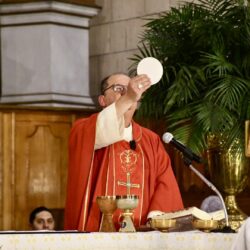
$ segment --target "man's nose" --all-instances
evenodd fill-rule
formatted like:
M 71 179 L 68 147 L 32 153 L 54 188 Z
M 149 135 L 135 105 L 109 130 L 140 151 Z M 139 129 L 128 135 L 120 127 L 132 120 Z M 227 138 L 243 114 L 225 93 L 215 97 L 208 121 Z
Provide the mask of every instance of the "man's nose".
M 127 90 L 125 89 L 123 89 L 125 90 L 120 93 L 121 95 L 122 96 L 126 94 Z
M 43 229 L 48 229 L 49 227 L 49 223 L 45 221 L 43 224 Z

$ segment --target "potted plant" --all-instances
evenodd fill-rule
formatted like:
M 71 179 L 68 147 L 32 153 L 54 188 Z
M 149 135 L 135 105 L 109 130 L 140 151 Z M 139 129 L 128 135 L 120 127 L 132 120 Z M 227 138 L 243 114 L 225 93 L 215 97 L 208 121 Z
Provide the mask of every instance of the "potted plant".
M 250 10 L 246 1 L 228 0 L 200 0 L 184 4 L 148 21 L 145 27 L 138 53 L 132 58 L 134 62 L 131 67 L 133 72 L 139 60 L 148 56 L 153 56 L 163 63 L 164 73 L 162 80 L 147 91 L 143 97 L 138 115 L 143 117 L 162 118 L 166 121 L 168 131 L 172 132 L 175 138 L 181 141 L 197 153 L 205 152 L 208 147 L 208 134 L 223 136 L 223 148 L 230 149 L 237 140 L 236 148 L 242 152 L 244 144 L 244 128 L 245 120 L 249 120 L 250 116 Z

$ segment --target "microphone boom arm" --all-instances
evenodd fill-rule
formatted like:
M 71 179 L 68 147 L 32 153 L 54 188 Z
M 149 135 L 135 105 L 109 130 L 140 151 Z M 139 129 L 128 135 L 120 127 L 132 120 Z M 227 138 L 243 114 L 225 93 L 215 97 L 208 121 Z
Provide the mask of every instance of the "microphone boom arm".
M 168 132 L 164 133 L 162 138 L 165 143 L 169 143 L 171 144 L 181 152 L 183 156 L 185 165 L 189 166 L 190 169 L 201 179 L 205 182 L 207 186 L 213 190 L 217 195 L 221 201 L 223 208 L 223 209 L 225 216 L 226 225 L 223 229 L 223 232 L 228 232 L 226 233 L 235 232 L 229 225 L 228 213 L 227 212 L 225 204 L 223 198 L 221 194 L 215 186 L 204 176 L 196 169 L 192 166 L 192 161 L 197 161 L 195 162 L 201 163 L 203 162 L 201 158 L 184 145 L 176 140 L 174 138 L 172 134 Z
M 198 177 L 199 177 L 206 183 L 208 187 L 212 189 L 218 196 L 220 199 L 222 203 L 225 216 L 226 226 L 229 227 L 228 213 L 227 212 L 225 204 L 223 198 L 221 194 L 215 186 L 207 179 L 196 169 L 193 167 L 191 163 L 190 162 L 189 167 Z

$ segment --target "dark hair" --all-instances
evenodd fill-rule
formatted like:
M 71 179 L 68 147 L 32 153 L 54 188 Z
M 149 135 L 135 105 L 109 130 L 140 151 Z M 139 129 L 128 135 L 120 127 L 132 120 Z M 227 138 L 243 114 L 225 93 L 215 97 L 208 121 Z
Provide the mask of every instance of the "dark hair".
M 104 90 L 107 88 L 108 84 L 108 79 L 112 76 L 110 75 L 108 76 L 106 76 L 101 82 L 101 94 L 104 94 Z
M 37 214 L 43 211 L 47 211 L 47 212 L 51 213 L 52 217 L 53 215 L 50 209 L 47 208 L 43 206 L 41 206 L 36 208 L 30 213 L 29 219 L 29 223 L 32 224 Z
M 104 90 L 108 87 L 108 81 L 111 76 L 118 75 L 122 75 L 129 76 L 129 75 L 123 72 L 116 72 L 118 73 L 114 73 L 107 76 L 101 81 L 101 87 L 100 85 L 101 89 L 101 93 L 102 95 L 104 94 Z

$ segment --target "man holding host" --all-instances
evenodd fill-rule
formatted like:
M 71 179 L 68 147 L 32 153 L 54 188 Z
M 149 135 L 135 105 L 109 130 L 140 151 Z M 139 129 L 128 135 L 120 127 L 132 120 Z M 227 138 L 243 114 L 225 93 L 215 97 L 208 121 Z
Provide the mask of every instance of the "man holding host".
M 134 211 L 134 223 L 136 227 L 146 224 L 149 212 L 156 210 L 167 212 L 183 209 L 183 205 L 181 196 L 171 165 L 170 159 L 158 135 L 150 130 L 141 126 L 132 119 L 139 101 L 142 95 L 151 85 L 150 79 L 146 74 L 138 75 L 132 78 L 125 74 L 121 73 L 115 73 L 105 78 L 101 83 L 101 94 L 98 100 L 101 107 L 103 108 L 101 112 L 94 114 L 87 118 L 79 119 L 72 128 L 69 143 L 69 162 L 67 196 L 65 211 L 65 229 L 71 230 L 76 229 L 82 231 L 98 231 L 101 220 L 101 214 L 96 201 L 97 196 L 122 195 L 133 194 L 139 196 L 139 202 L 138 206 Z M 114 220 L 117 227 L 121 211 L 117 210 L 114 214 Z

